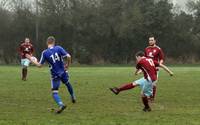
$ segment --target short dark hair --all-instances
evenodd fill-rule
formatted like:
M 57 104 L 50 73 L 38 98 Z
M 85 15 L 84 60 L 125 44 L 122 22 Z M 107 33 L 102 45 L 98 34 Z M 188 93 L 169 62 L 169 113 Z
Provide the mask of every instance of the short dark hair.
M 148 39 L 149 38 L 154 38 L 155 41 L 157 41 L 157 38 L 153 35 L 149 35 Z
M 140 56 L 141 57 L 145 56 L 144 52 L 142 51 L 138 51 L 135 55 L 136 57 Z
M 54 43 L 55 43 L 56 40 L 54 36 L 50 36 L 47 38 L 47 42 L 51 44 Z

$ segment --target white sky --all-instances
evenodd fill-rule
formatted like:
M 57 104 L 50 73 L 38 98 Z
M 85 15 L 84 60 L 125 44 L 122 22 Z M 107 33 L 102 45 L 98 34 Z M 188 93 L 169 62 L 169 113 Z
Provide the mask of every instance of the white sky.
M 169 0 L 171 1 L 176 5 L 181 6 L 179 7 L 183 10 L 186 10 L 186 8 L 185 4 L 189 1 L 197 1 L 195 0 Z M 25 0 L 28 1 L 35 1 L 33 0 Z M 2 1 L 4 0 L 0 0 L 0 2 Z
M 186 3 L 189 1 L 198 1 L 196 0 L 171 0 L 173 3 L 179 5 L 182 9 L 182 7 L 185 8 L 186 7 Z

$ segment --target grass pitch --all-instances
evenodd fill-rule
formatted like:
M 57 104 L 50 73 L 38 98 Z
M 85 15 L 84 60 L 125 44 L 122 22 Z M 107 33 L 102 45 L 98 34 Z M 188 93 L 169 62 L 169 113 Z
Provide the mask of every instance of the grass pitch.
M 63 101 L 68 107 L 62 114 L 56 115 L 49 110 L 57 107 L 51 96 L 49 71 L 47 67 L 40 69 L 33 67 L 29 67 L 29 76 L 28 81 L 24 82 L 20 80 L 20 67 L 14 66 L 0 66 L 0 125 L 200 125 L 200 67 L 171 67 L 172 71 L 174 71 L 175 75 L 174 77 L 169 77 L 169 75 L 162 70 L 161 70 L 159 78 L 157 98 L 154 104 L 152 104 L 152 112 L 147 113 L 141 112 L 143 107 L 140 98 L 140 89 L 138 88 L 123 92 L 116 96 L 109 91 L 109 87 L 117 86 L 123 83 L 130 82 L 142 76 L 133 76 L 134 67 L 74 67 L 70 68 L 70 80 L 75 90 L 77 97 L 77 104 L 72 104 L 67 90 L 62 84 L 59 92 Z

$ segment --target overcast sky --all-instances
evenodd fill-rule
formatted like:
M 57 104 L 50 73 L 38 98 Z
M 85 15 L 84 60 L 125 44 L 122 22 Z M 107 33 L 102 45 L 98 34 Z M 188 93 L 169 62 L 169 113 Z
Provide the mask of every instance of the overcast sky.
M 172 0 L 173 2 L 174 3 L 180 5 L 181 7 L 185 7 L 185 4 L 189 1 L 187 0 Z
M 189 1 L 197 1 L 195 0 L 169 0 L 171 1 L 176 5 L 181 6 L 179 7 L 183 10 L 186 10 L 186 3 Z M 29 1 L 35 1 L 33 0 L 26 0 Z M 1 1 L 3 0 L 0 0 Z

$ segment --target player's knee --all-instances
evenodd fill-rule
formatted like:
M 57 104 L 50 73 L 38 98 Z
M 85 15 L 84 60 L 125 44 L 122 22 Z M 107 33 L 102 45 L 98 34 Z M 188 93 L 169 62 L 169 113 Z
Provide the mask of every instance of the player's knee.
M 58 93 L 58 88 L 52 88 L 52 93 Z
M 143 93 L 145 92 L 141 92 L 141 96 L 142 98 L 147 96 Z
M 63 80 L 65 81 L 61 81 L 66 85 L 69 85 L 70 84 L 68 80 Z
M 131 84 L 134 86 L 138 86 L 140 85 L 134 82 Z
M 156 86 L 157 81 L 156 81 L 152 83 L 154 85 L 152 86 Z
M 29 67 L 24 65 L 22 65 L 24 66 L 21 68 L 26 69 Z

